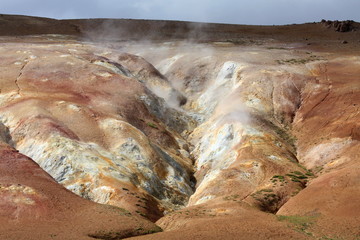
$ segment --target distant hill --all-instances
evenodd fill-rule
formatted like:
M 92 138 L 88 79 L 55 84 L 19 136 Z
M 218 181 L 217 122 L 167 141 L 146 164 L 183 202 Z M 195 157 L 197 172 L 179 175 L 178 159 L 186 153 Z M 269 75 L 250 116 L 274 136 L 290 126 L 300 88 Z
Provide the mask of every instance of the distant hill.
M 44 34 L 61 34 L 70 35 L 87 38 L 91 40 L 127 40 L 146 39 L 150 40 L 177 39 L 181 40 L 186 39 L 201 41 L 227 41 L 237 43 L 241 43 L 241 39 L 248 38 L 271 38 L 283 41 L 338 40 L 345 35 L 350 41 L 359 39 L 360 31 L 355 31 L 359 28 L 360 24 L 355 22 L 351 21 L 351 31 L 343 33 L 335 31 L 340 26 L 342 22 L 336 21 L 325 21 L 317 23 L 310 23 L 279 26 L 262 26 L 244 25 L 226 24 L 185 22 L 175 21 L 151 20 L 113 19 L 89 19 L 59 20 L 47 18 L 0 14 L 0 36 L 14 36 Z M 336 24 L 337 28 L 333 28 Z

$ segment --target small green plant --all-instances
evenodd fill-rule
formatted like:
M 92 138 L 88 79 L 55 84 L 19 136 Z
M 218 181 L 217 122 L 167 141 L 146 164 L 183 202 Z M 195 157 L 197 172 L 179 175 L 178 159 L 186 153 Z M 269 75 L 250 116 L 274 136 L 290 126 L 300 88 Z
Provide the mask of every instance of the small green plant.
M 280 175 L 274 175 L 273 178 L 278 178 L 280 180 L 284 180 L 285 179 L 284 176 Z
M 242 39 L 226 39 L 225 42 L 233 43 L 234 44 L 239 45 L 243 45 L 247 43 L 248 42 Z
M 117 213 L 123 216 L 131 216 L 132 214 L 128 211 L 122 208 L 116 206 L 104 204 L 102 205 L 104 209 L 109 210 L 115 213 Z
M 294 59 L 296 58 L 280 60 L 274 60 L 279 64 L 285 64 L 296 65 L 305 64 L 314 61 L 324 60 L 326 59 L 313 55 L 312 55 L 307 58 L 300 58 Z
M 297 138 L 294 136 L 288 133 L 285 129 L 281 128 L 274 124 L 270 122 L 269 123 L 274 130 L 275 133 L 282 139 L 286 142 L 290 144 L 294 150 L 295 152 L 296 150 L 296 146 Z M 290 161 L 293 161 L 291 158 Z
M 280 47 L 267 47 L 267 49 L 272 50 L 290 50 L 288 48 Z
M 141 216 L 143 217 L 147 217 L 147 215 L 139 211 L 134 211 L 137 213 Z
M 323 166 L 318 166 L 314 168 L 314 172 L 316 173 L 320 173 L 324 168 Z
M 233 195 L 231 195 L 229 196 L 223 197 L 223 200 L 232 201 L 237 201 L 237 198 L 239 198 L 239 195 L 237 194 Z
M 159 129 L 158 126 L 151 122 L 147 122 L 147 124 L 150 128 L 151 127 L 155 129 Z
M 283 182 L 285 181 L 285 176 L 281 175 L 274 175 L 271 179 L 272 182 L 274 183 L 278 181 Z
M 285 175 L 289 177 L 290 177 L 291 181 L 301 183 L 302 186 L 305 187 L 309 179 L 314 177 L 314 175 L 311 171 L 304 168 L 306 172 L 304 173 L 303 173 L 299 171 L 294 171 L 287 174 Z
M 156 227 L 146 230 L 141 227 L 137 229 L 135 230 L 138 231 L 140 235 L 152 234 L 155 233 L 164 231 L 158 226 L 154 226 Z
M 343 240 L 343 238 L 335 237 L 330 237 L 332 238 L 325 236 L 324 236 L 319 239 L 321 240 Z M 360 238 L 356 238 L 356 240 L 359 240 Z

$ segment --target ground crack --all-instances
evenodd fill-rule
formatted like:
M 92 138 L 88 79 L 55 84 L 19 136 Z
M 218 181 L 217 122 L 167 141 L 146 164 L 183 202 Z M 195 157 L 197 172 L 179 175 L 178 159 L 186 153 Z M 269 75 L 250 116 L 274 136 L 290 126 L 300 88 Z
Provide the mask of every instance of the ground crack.
M 24 62 L 23 66 L 22 66 L 16 79 L 15 78 L 15 82 L 14 82 L 17 88 L 17 92 L 20 96 L 21 94 L 21 89 L 19 85 L 19 81 L 21 76 L 22 76 L 23 72 L 24 67 L 25 68 L 29 61 L 27 60 L 29 59 L 25 59 Z
M 322 70 L 322 71 L 324 75 L 326 81 L 328 85 L 327 88 L 326 92 L 324 97 L 309 110 L 308 113 L 312 112 L 312 111 L 325 101 L 330 94 L 331 92 L 332 87 L 332 83 L 329 78 L 328 75 L 327 70 L 328 72 L 327 67 L 327 66 L 328 65 L 324 64 L 324 69 L 321 69 L 321 67 L 320 65 L 320 70 Z

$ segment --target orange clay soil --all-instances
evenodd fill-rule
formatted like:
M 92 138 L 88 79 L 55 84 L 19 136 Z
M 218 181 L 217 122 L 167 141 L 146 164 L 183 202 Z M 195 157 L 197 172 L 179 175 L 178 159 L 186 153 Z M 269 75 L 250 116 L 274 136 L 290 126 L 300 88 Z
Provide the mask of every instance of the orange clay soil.
M 161 230 L 156 225 L 144 219 L 133 216 L 125 210 L 113 206 L 97 204 L 81 198 L 75 195 L 57 183 L 34 162 L 32 160 L 9 147 L 1 143 L 0 153 L 0 239 L 14 240 L 27 239 L 105 239 L 120 238 L 137 235 Z

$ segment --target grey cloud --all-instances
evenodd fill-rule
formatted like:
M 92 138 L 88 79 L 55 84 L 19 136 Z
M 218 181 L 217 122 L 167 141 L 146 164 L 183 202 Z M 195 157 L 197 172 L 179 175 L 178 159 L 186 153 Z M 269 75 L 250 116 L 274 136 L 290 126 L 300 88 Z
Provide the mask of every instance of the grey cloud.
M 360 15 L 357 13 L 360 8 L 360 0 L 354 0 L 252 0 L 248 1 L 234 0 L 199 0 L 195 1 L 191 0 L 83 0 L 4 0 L 0 0 L 1 13 L 31 15 L 58 18 L 125 18 L 148 19 L 162 19 L 191 21 L 212 22 L 232 23 L 239 24 L 257 24 L 264 25 L 302 23 L 306 22 L 319 21 L 322 19 L 337 19 L 342 20 L 351 19 L 356 21 L 360 21 Z

